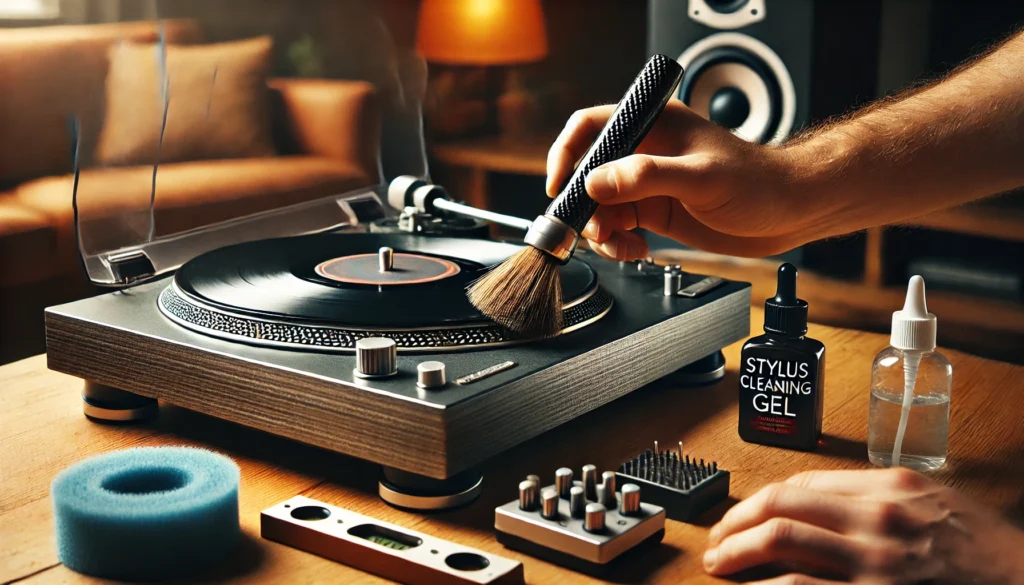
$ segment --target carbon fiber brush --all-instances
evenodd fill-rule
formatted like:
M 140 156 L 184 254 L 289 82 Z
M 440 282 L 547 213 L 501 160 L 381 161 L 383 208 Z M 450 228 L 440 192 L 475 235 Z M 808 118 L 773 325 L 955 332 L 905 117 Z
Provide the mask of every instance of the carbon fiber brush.
M 472 304 L 486 316 L 517 333 L 539 336 L 552 336 L 561 329 L 562 301 L 558 266 L 567 262 L 575 251 L 581 232 L 596 210 L 597 204 L 586 192 L 585 181 L 591 171 L 604 164 L 632 154 L 660 115 L 682 77 L 682 67 L 674 60 L 663 55 L 654 55 L 647 62 L 619 103 L 599 135 L 577 166 L 565 187 L 544 213 L 533 222 L 525 237 L 526 247 L 489 271 L 468 288 L 468 297 Z

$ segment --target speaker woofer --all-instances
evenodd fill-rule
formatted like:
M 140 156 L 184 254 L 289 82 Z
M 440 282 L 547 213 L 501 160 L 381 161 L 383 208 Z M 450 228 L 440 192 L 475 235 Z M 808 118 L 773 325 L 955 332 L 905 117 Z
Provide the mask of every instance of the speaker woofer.
M 794 124 L 796 105 L 792 79 L 786 67 L 772 50 L 756 39 L 739 33 L 722 33 L 705 38 L 691 47 L 678 58 L 686 73 L 680 85 L 679 98 L 696 112 L 729 129 L 735 134 L 748 141 L 764 143 L 779 143 L 789 136 Z
M 733 13 L 739 10 L 749 3 L 749 0 L 704 0 L 706 5 L 713 11 L 726 14 Z

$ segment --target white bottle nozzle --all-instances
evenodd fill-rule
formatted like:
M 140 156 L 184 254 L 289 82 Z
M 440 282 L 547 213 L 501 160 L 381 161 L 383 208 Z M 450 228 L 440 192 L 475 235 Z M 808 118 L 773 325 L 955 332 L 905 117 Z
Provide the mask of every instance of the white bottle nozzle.
M 904 308 L 893 313 L 891 339 L 891 345 L 895 348 L 906 351 L 930 351 L 936 348 L 936 317 L 927 311 L 925 288 L 925 284 L 922 277 L 915 275 L 909 281 Z
M 937 318 L 927 311 L 924 279 L 916 274 L 909 281 L 904 308 L 893 313 L 891 339 L 891 346 L 904 352 L 904 392 L 900 419 L 897 430 L 892 458 L 892 466 L 900 466 L 902 446 L 911 408 L 913 403 L 914 391 L 919 366 L 923 352 L 934 350 L 936 346 Z

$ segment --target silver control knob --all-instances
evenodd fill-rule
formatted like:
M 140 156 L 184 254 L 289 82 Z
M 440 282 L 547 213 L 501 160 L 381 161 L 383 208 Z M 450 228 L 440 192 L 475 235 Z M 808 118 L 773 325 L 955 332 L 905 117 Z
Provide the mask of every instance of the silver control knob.
M 682 287 L 682 274 L 673 267 L 667 265 L 664 270 L 664 285 L 663 296 L 675 296 Z
M 640 510 L 640 488 L 637 484 L 627 483 L 622 486 L 621 492 L 619 512 L 625 516 L 630 516 L 639 514 Z
M 447 384 L 446 377 L 446 367 L 444 363 L 439 361 L 427 361 L 417 364 L 417 387 L 424 389 L 434 389 L 443 387 Z
M 604 505 L 597 503 L 591 503 L 586 506 L 585 510 L 584 529 L 589 532 L 595 533 L 602 532 L 605 528 L 606 509 Z
M 557 493 L 554 489 L 549 488 L 544 490 L 541 494 L 542 512 L 542 516 L 547 519 L 555 519 L 558 515 L 558 509 L 559 497 Z
M 380 337 L 370 337 L 357 340 L 356 345 L 356 352 L 357 366 L 353 375 L 362 378 L 377 378 L 390 376 L 397 373 L 397 345 L 393 339 Z

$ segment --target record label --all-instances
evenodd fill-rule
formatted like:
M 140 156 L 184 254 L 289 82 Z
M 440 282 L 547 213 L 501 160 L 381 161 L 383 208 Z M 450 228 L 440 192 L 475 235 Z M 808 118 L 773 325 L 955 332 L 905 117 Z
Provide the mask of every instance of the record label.
M 362 254 L 346 256 L 325 261 L 315 267 L 315 273 L 332 281 L 351 284 L 378 285 L 400 285 L 429 283 L 457 275 L 461 271 L 458 265 L 446 259 L 415 254 L 394 253 L 392 269 L 384 271 L 380 270 L 377 254 Z

